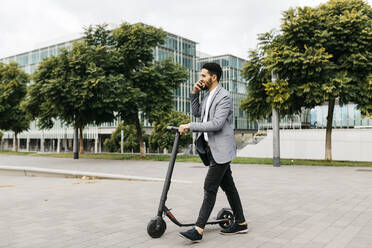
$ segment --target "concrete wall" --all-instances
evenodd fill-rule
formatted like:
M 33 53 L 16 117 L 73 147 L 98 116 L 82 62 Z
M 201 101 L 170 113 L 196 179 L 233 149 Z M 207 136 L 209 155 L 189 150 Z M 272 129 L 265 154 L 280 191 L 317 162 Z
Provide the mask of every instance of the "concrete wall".
M 312 159 L 324 159 L 325 153 L 325 141 L 326 129 L 303 129 L 301 130 L 280 130 L 280 140 L 281 158 Z M 366 161 L 372 161 L 372 129 L 334 129 L 332 133 L 332 156 L 333 160 Z M 250 144 L 239 150 L 238 151 L 238 156 L 245 157 L 263 157 L 271 158 L 273 155 L 273 142 L 272 131 L 268 130 L 267 137 L 257 144 Z

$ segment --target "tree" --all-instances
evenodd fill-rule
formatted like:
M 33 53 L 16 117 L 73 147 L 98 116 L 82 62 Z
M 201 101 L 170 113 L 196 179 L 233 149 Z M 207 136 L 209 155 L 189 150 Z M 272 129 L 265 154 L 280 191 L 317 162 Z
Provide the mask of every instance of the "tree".
M 159 120 L 153 123 L 154 129 L 150 135 L 149 140 L 149 145 L 152 150 L 155 150 L 159 148 L 162 150 L 166 148 L 171 151 L 173 145 L 174 139 L 174 132 L 167 131 L 166 128 L 168 126 L 178 126 L 182 124 L 190 122 L 190 117 L 187 115 L 174 110 L 172 111 Z M 188 145 L 192 142 L 192 135 L 193 134 L 189 133 L 180 137 L 179 146 L 184 147 Z
M 240 107 L 248 113 L 248 118 L 252 121 L 267 118 L 271 116 L 273 107 L 274 108 L 280 109 L 281 116 L 290 115 L 298 112 L 301 110 L 295 102 L 300 100 L 288 90 L 288 84 L 284 81 L 278 81 L 276 87 L 282 90 L 281 95 L 267 87 L 271 80 L 271 70 L 269 70 L 265 60 L 268 47 L 273 41 L 273 40 L 276 35 L 273 31 L 267 33 L 261 34 L 258 37 L 259 43 L 257 49 L 249 51 L 249 60 L 243 64 L 242 73 L 242 77 L 246 79 L 249 83 L 247 87 L 247 98 L 241 101 Z
M 142 129 L 139 117 L 140 113 L 151 122 L 158 113 L 164 113 L 173 107 L 173 91 L 179 84 L 187 79 L 187 73 L 185 69 L 169 60 L 158 62 L 153 62 L 153 49 L 158 45 L 163 43 L 167 33 L 159 29 L 141 24 L 131 25 L 124 22 L 120 27 L 111 31 L 107 30 L 106 25 L 91 26 L 86 29 L 83 41 L 75 43 L 71 51 L 63 50 L 61 54 L 42 61 L 34 77 L 35 84 L 31 88 L 27 105 L 27 109 L 31 114 L 32 118 L 38 118 L 41 128 L 49 128 L 53 126 L 53 119 L 58 118 L 68 124 L 80 129 L 80 137 L 82 142 L 82 128 L 91 123 L 98 124 L 111 121 L 118 116 L 127 123 L 136 125 L 141 154 L 144 156 Z
M 283 117 L 287 115 L 299 114 L 302 110 L 302 106 L 303 98 L 300 96 L 294 93 L 294 89 L 289 86 L 287 81 L 283 80 L 278 80 L 274 85 L 271 81 L 271 75 L 273 70 L 267 60 L 267 54 L 269 49 L 277 35 L 274 31 L 271 31 L 258 36 L 259 43 L 257 49 L 249 51 L 249 60 L 243 64 L 242 73 L 242 77 L 246 79 L 249 82 L 247 88 L 247 98 L 241 101 L 240 108 L 247 112 L 249 120 L 253 121 L 270 117 L 272 113 L 272 108 L 280 109 L 280 115 Z
M 186 80 L 186 70 L 180 66 L 175 64 L 169 60 L 159 62 L 155 62 L 150 66 L 145 67 L 140 71 L 133 75 L 133 85 L 138 91 L 138 95 L 131 95 L 131 98 L 124 99 L 126 105 L 120 105 L 124 108 L 119 109 L 119 115 L 125 120 L 130 123 L 132 123 L 136 126 L 141 155 L 144 155 L 144 151 L 142 135 L 142 130 L 139 118 L 139 113 L 142 113 L 144 117 L 151 122 L 158 121 L 163 118 L 166 113 L 170 112 L 173 107 L 173 90 L 182 82 Z
M 101 34 L 99 38 L 111 42 L 111 51 L 116 61 L 115 71 L 124 79 L 119 89 L 120 101 L 117 108 L 118 114 L 125 123 L 132 124 L 136 126 L 141 156 L 145 155 L 144 150 L 141 123 L 139 117 L 140 113 L 145 118 L 151 122 L 156 120 L 161 117 L 160 113 L 167 113 L 173 108 L 173 91 L 183 82 L 187 80 L 187 71 L 181 66 L 176 64 L 169 60 L 158 62 L 153 62 L 153 49 L 157 46 L 164 43 L 166 34 L 163 30 L 141 24 L 131 25 L 127 23 L 123 23 L 119 28 L 115 29 L 110 33 L 101 31 L 101 27 L 89 28 L 86 35 L 91 43 L 97 43 L 97 33 Z
M 141 156 L 145 155 L 144 151 L 141 122 L 139 118 L 140 115 L 151 122 L 155 120 L 155 117 L 159 117 L 159 113 L 165 113 L 171 110 L 173 105 L 173 91 L 182 82 L 187 80 L 187 70 L 169 60 L 158 62 L 153 62 L 153 49 L 157 46 L 164 43 L 166 37 L 166 33 L 160 29 L 142 24 L 138 24 L 132 25 L 125 22 L 119 27 L 109 32 L 103 26 L 89 27 L 85 35 L 86 39 L 89 44 L 100 44 L 102 41 L 110 47 L 110 51 L 115 61 L 115 70 L 123 79 L 119 89 L 120 101 L 117 107 L 118 114 L 125 123 L 132 124 L 136 126 Z
M 27 84 L 29 80 L 28 74 L 24 73 L 17 63 L 12 62 L 8 64 L 0 63 L 0 129 L 5 130 L 9 130 L 13 131 L 15 136 L 14 150 L 18 152 L 18 140 L 17 135 L 22 132 L 29 129 L 30 120 L 26 118 L 26 114 L 22 107 L 21 108 L 21 103 L 24 99 L 26 95 L 27 89 Z
M 355 101 L 358 105 L 357 105 L 359 110 L 360 110 L 362 115 L 365 116 L 372 117 L 372 74 L 369 74 L 368 79 L 364 84 L 361 88 L 365 89 L 367 90 L 362 91 L 360 95 Z
M 364 105 L 360 99 L 361 94 L 365 94 L 370 97 L 371 92 L 367 90 L 368 78 L 371 74 L 372 62 L 371 42 L 372 32 L 372 11 L 370 6 L 362 0 L 332 0 L 315 8 L 307 7 L 291 9 L 284 13 L 280 33 L 275 35 L 265 34 L 260 36 L 261 40 L 257 53 L 252 52 L 250 62 L 243 69 L 245 77 L 252 80 L 249 84 L 256 84 L 247 88 L 256 90 L 250 92 L 247 100 L 243 102 L 242 106 L 248 113 L 252 112 L 254 117 L 258 117 L 258 109 L 264 109 L 267 116 L 267 106 L 276 107 L 285 113 L 298 113 L 302 107 L 311 108 L 328 101 L 328 109 L 326 139 L 326 147 L 325 160 L 331 160 L 331 137 L 333 117 L 333 112 L 336 100 L 341 104 L 352 102 L 359 103 L 358 107 L 367 111 L 370 107 L 370 101 L 363 99 Z M 267 73 L 273 70 L 278 74 L 280 79 L 278 84 L 271 83 Z M 256 103 L 264 106 L 254 107 L 254 97 L 264 97 Z M 256 79 L 261 72 L 265 79 Z M 258 56 L 261 52 L 263 51 L 263 56 Z
M 120 152 L 121 150 L 121 132 L 123 129 L 124 133 L 124 141 L 123 143 L 124 147 L 124 151 L 130 151 L 139 152 L 140 148 L 138 141 L 137 128 L 133 125 L 125 125 L 124 122 L 120 122 L 116 130 L 111 134 L 110 138 L 107 138 L 104 142 L 104 147 L 105 151 L 112 152 Z M 146 136 L 143 131 L 142 136 L 143 136 L 145 140 L 147 140 L 147 136 Z
M 118 93 L 119 89 L 118 85 L 122 84 L 123 78 L 115 72 L 115 61 L 106 45 L 96 44 L 91 44 L 85 41 L 80 41 L 74 43 L 70 51 L 63 49 L 59 55 L 47 58 L 42 61 L 33 76 L 34 83 L 30 87 L 25 107 L 30 116 L 34 119 L 38 118 L 38 123 L 41 128 L 52 128 L 55 119 L 59 119 L 64 123 L 72 126 L 76 129 L 80 129 L 80 153 L 83 153 L 83 131 L 84 127 L 90 124 L 94 124 L 98 125 L 105 122 L 110 122 L 114 120 L 115 116 L 114 112 L 118 104 Z

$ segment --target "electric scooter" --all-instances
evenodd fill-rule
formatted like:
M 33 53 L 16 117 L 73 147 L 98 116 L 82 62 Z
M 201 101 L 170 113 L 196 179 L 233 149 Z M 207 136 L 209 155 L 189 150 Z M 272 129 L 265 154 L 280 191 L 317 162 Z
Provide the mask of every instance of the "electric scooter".
M 168 126 L 167 129 L 168 130 L 176 132 L 176 134 L 172 150 L 171 157 L 168 168 L 163 188 L 158 210 L 157 214 L 158 215 L 151 219 L 147 226 L 147 233 L 153 238 L 157 238 L 161 237 L 164 233 L 166 229 L 166 223 L 163 218 L 163 215 L 167 216 L 173 223 L 181 227 L 194 226 L 196 223 L 190 223 L 186 224 L 180 223 L 170 211 L 170 209 L 166 207 L 165 203 L 167 199 L 167 195 L 169 190 L 172 175 L 174 167 L 177 154 L 178 146 L 180 137 L 180 133 L 178 131 L 178 127 L 172 126 Z M 234 221 L 235 217 L 231 209 L 227 208 L 223 208 L 218 212 L 216 220 L 205 223 L 209 225 L 219 224 L 221 228 L 225 229 L 230 227 Z

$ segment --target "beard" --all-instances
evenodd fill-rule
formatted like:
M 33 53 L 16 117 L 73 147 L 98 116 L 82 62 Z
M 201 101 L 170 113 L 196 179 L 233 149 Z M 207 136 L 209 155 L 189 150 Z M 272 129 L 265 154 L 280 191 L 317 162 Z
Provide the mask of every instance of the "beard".
M 204 84 L 206 88 L 207 86 L 208 90 L 212 84 L 212 79 L 211 78 L 206 82 Z

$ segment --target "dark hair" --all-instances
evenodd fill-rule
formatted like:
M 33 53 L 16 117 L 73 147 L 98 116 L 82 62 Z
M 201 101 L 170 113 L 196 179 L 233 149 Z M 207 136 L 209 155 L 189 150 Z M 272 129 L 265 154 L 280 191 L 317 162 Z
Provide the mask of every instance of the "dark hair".
M 217 76 L 217 80 L 219 83 L 222 73 L 222 69 L 220 65 L 216 63 L 210 62 L 212 63 L 205 63 L 202 67 L 202 69 L 204 69 L 208 70 L 209 74 L 211 75 L 215 75 Z

